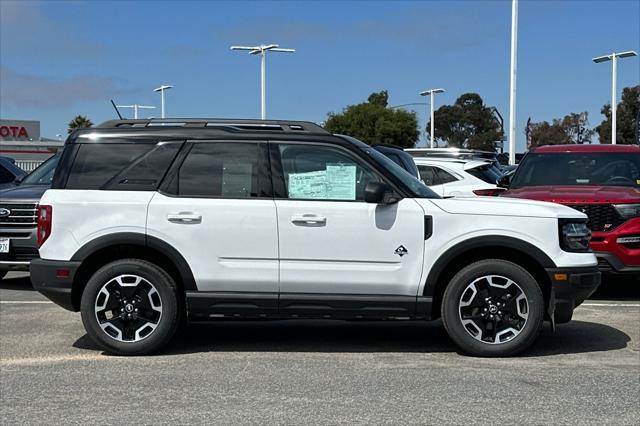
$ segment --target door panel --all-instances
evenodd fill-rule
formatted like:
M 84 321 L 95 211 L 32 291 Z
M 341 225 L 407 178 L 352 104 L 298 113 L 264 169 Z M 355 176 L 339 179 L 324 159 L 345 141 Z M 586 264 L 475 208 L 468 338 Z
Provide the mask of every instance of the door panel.
M 276 294 L 278 290 L 278 241 L 276 208 L 271 192 L 266 143 L 245 142 L 203 141 L 196 143 L 188 143 L 186 158 L 169 172 L 165 189 L 168 194 L 156 193 L 150 203 L 148 209 L 147 233 L 169 243 L 184 256 L 192 271 L 199 291 L 236 292 L 270 292 Z
M 280 253 L 280 284 L 281 298 L 290 293 L 393 295 L 415 296 L 419 285 L 423 258 L 423 240 L 424 211 L 413 199 L 404 199 L 392 205 L 377 205 L 364 202 L 364 189 L 368 182 L 384 180 L 378 173 L 351 151 L 340 147 L 320 144 L 279 144 L 271 143 L 274 186 L 282 189 L 281 198 L 276 199 Z
M 424 240 L 423 235 L 424 211 L 413 199 L 404 199 L 398 203 L 386 206 L 355 202 L 308 201 L 276 200 L 280 245 L 280 292 L 317 293 L 415 295 L 419 284 L 423 258 Z M 326 218 L 321 224 L 302 224 L 295 221 L 295 217 L 307 215 Z M 395 252 L 402 245 L 407 253 L 400 255 Z
M 191 268 L 199 291 L 231 291 L 278 292 L 277 230 L 275 205 L 273 200 L 239 200 L 169 197 L 157 192 L 149 204 L 147 230 L 148 234 L 164 240 L 181 253 Z M 199 220 L 176 221 L 174 217 L 199 217 Z

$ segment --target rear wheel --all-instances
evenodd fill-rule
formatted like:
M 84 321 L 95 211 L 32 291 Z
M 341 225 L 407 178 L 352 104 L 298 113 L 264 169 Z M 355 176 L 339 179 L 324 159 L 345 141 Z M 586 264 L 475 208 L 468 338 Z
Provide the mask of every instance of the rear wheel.
M 107 264 L 96 272 L 88 282 L 81 299 L 81 314 L 83 323 L 88 334 L 94 341 L 109 352 L 117 354 L 140 355 L 156 351 L 167 343 L 175 333 L 179 323 L 179 312 L 176 285 L 172 278 L 163 270 L 154 264 L 136 259 L 124 259 Z
M 544 314 L 544 299 L 540 288 L 535 280 L 525 269 L 511 262 L 495 259 L 490 259 L 477 262 L 469 265 L 456 274 L 445 291 L 442 304 L 442 314 L 444 325 L 451 338 L 463 351 L 476 356 L 508 356 L 521 352 L 531 345 L 541 330 Z

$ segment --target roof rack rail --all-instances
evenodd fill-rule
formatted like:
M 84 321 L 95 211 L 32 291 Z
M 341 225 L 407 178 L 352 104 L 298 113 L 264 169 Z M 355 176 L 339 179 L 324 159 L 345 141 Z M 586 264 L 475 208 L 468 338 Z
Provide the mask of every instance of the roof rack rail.
M 246 119 L 191 118 L 171 118 L 155 119 L 134 119 L 112 120 L 104 122 L 96 126 L 96 128 L 126 128 L 157 127 L 196 127 L 205 128 L 210 127 L 224 129 L 232 131 L 264 132 L 264 131 L 287 132 L 301 132 L 319 134 L 329 134 L 329 132 L 315 123 L 302 121 L 270 120 Z

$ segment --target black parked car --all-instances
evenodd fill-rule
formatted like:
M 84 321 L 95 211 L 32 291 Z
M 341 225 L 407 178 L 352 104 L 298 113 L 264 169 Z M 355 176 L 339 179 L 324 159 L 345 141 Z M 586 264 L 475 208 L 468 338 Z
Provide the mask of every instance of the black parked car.
M 60 155 L 54 155 L 43 163 L 28 175 L 19 177 L 6 188 L 0 190 L 0 239 L 8 240 L 8 252 L 0 251 L 0 280 L 11 270 L 28 271 L 31 259 L 38 257 L 36 218 L 36 207 L 41 197 L 50 186 Z

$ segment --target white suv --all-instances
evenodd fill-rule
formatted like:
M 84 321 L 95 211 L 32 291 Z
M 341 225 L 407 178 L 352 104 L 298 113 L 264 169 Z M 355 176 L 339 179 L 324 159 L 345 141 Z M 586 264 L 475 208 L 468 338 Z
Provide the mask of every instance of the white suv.
M 491 195 L 496 189 L 496 182 L 501 176 L 495 173 L 490 162 L 482 160 L 470 160 L 450 158 L 435 158 L 415 157 L 414 159 L 423 182 L 439 195 L 443 197 L 472 197 L 480 195 Z
M 534 341 L 546 317 L 552 324 L 569 321 L 574 310 L 601 282 L 594 255 L 590 251 L 586 215 L 561 205 L 513 199 L 442 199 L 379 152 L 354 139 L 330 134 L 316 124 L 300 122 L 196 119 L 114 121 L 69 135 L 51 188 L 42 198 L 38 214 L 38 234 L 41 258 L 30 264 L 33 286 L 59 305 L 80 313 L 89 336 L 111 353 L 140 354 L 156 351 L 170 340 L 182 320 L 305 318 L 360 320 L 429 320 L 441 317 L 453 341 L 469 354 L 500 357 L 522 351 Z

